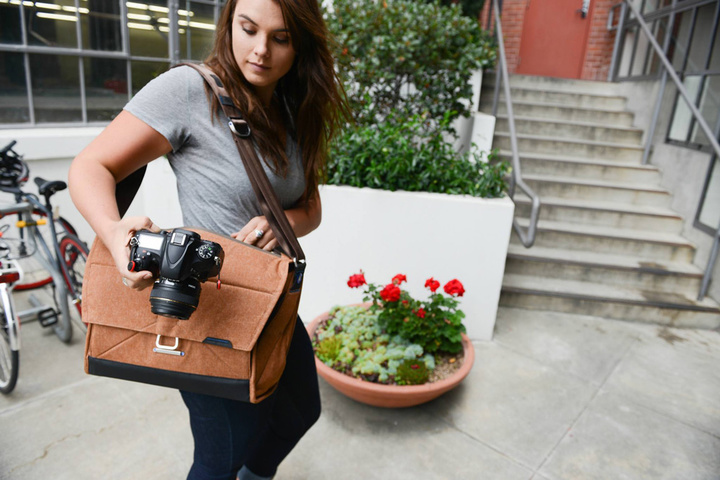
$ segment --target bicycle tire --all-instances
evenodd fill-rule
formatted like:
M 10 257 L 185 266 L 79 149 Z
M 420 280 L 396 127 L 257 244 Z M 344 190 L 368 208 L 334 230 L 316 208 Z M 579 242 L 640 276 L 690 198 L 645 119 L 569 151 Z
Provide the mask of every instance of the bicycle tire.
M 22 283 L 19 283 L 15 285 L 14 289 L 18 291 L 32 290 L 46 286 L 51 284 L 53 281 L 52 277 L 48 275 L 49 276 Z M 77 239 L 77 234 L 74 228 L 67 220 L 62 217 L 58 217 L 57 222 L 61 225 L 64 230 L 66 235 L 74 235 Z M 44 212 L 37 209 L 33 211 L 33 215 L 36 215 L 46 217 Z
M 8 394 L 12 392 L 16 385 L 19 373 L 19 352 L 11 349 L 7 323 L 5 319 L 5 315 L 2 311 L 2 329 L 0 329 L 0 393 L 4 394 Z
M 68 270 L 68 277 L 65 278 L 67 289 L 68 301 L 75 307 L 72 308 L 71 319 L 76 326 L 83 332 L 87 332 L 87 326 L 82 320 L 82 287 L 84 276 L 85 267 L 89 253 L 88 246 L 73 234 L 68 234 L 60 240 L 59 245 L 63 258 Z

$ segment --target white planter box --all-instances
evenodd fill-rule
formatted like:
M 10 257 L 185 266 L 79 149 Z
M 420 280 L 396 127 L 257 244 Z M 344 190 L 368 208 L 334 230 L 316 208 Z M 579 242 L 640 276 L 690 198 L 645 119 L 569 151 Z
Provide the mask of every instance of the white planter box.
M 335 305 L 362 302 L 362 290 L 349 288 L 346 283 L 350 275 L 363 270 L 369 283 L 388 284 L 397 273 L 407 274 L 409 284 L 402 284 L 415 298 L 426 298 L 429 292 L 424 287 L 425 280 L 432 276 L 443 284 L 454 278 L 459 279 L 467 289 L 460 305 L 466 315 L 465 323 L 470 339 L 488 340 L 492 338 L 512 223 L 514 205 L 510 198 L 490 199 L 427 193 L 397 192 L 340 186 L 321 186 L 323 217 L 321 226 L 309 235 L 300 239 L 308 262 L 299 313 L 306 322 Z

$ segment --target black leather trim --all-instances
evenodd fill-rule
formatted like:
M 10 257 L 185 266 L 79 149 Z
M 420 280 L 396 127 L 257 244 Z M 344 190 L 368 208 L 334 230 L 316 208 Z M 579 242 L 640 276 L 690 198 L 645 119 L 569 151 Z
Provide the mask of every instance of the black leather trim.
M 138 382 L 166 387 L 240 401 L 249 402 L 249 381 L 245 379 L 234 379 L 176 372 L 165 370 L 88 357 L 88 374 Z

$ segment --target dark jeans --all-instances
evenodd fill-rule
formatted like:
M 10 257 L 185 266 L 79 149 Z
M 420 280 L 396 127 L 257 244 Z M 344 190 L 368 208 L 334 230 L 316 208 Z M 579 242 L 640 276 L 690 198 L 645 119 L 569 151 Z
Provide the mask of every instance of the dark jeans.
M 289 453 L 305 433 L 318 419 L 321 411 L 317 375 L 311 343 L 303 324 L 298 317 L 293 338 L 288 353 L 287 364 L 275 393 L 257 405 L 253 404 L 182 391 L 182 397 L 189 411 L 191 428 L 195 444 L 194 461 L 187 480 L 234 480 L 239 469 L 244 465 L 257 475 L 270 477 L 274 475 L 279 464 Z

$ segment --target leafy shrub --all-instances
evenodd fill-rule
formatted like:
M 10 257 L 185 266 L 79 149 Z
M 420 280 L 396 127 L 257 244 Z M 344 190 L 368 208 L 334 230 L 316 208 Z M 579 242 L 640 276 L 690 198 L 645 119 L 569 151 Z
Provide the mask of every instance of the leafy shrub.
M 486 198 L 501 197 L 506 189 L 505 177 L 509 170 L 509 163 L 505 161 L 485 161 L 474 151 L 459 154 L 445 139 L 443 131 L 450 121 L 451 116 L 448 112 L 440 121 L 438 128 L 428 133 L 424 119 L 419 116 L 409 118 L 404 122 L 397 121 L 393 118 L 370 125 L 359 125 L 347 128 L 332 146 L 328 166 L 327 184 L 376 188 L 390 190 L 420 191 L 453 194 L 464 194 Z
M 472 89 L 468 81 L 473 71 L 495 63 L 495 50 L 490 36 L 484 33 L 476 20 L 463 16 L 460 5 L 442 6 L 436 0 L 429 3 L 408 0 L 334 0 L 332 8 L 326 10 L 325 19 L 336 41 L 334 54 L 341 78 L 348 92 L 351 107 L 359 124 L 369 125 L 393 115 L 398 119 L 425 114 L 432 121 L 441 119 L 450 112 L 452 118 L 469 115 L 468 106 L 472 97 Z

